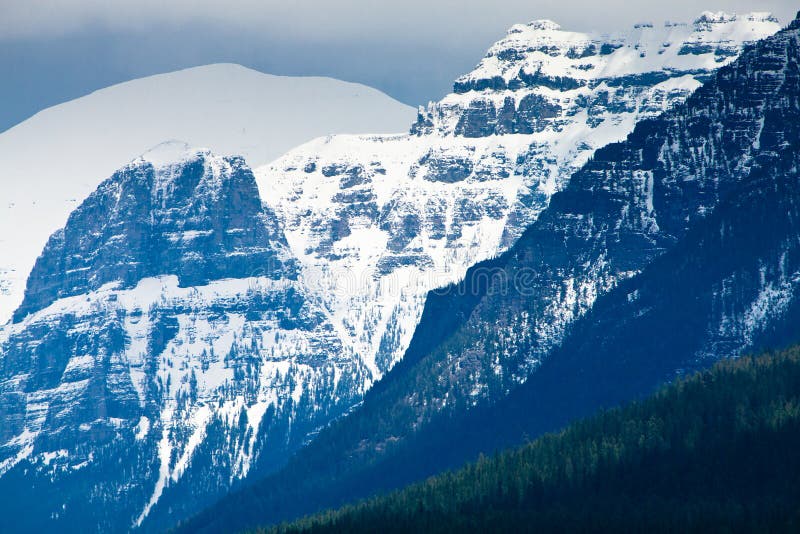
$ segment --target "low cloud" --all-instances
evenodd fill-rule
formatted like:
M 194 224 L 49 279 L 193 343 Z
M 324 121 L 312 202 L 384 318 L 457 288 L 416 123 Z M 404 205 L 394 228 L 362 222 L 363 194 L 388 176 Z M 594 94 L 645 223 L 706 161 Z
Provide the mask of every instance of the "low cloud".
M 685 20 L 692 18 L 701 10 L 752 11 L 771 11 L 787 22 L 797 7 L 793 0 L 713 0 L 699 3 L 695 0 L 651 1 L 633 3 L 628 0 L 504 0 L 500 2 L 488 2 L 484 0 L 407 0 L 403 2 L 380 3 L 362 0 L 171 0 L 0 0 L 0 39 L 55 36 L 91 30 L 118 31 L 164 31 L 198 23 L 218 25 L 223 28 L 244 30 L 250 38 L 263 32 L 274 36 L 301 37 L 318 40 L 386 39 L 401 42 L 407 39 L 448 42 L 452 44 L 495 36 L 511 24 L 538 18 L 551 18 L 566 27 L 582 30 L 593 29 L 609 31 L 623 28 L 635 22 L 670 19 Z

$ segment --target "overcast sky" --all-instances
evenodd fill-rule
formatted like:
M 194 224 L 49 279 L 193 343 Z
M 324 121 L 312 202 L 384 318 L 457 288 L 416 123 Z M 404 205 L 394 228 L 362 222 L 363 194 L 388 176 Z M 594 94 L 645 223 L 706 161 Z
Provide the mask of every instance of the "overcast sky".
M 471 68 L 511 24 L 549 17 L 569 29 L 612 32 L 642 21 L 690 21 L 703 10 L 723 10 L 731 12 L 771 11 L 786 24 L 799 8 L 795 0 L 683 0 L 632 2 L 628 0 L 410 0 L 388 3 L 359 0 L 0 0 L 0 70 L 4 79 L 0 87 L 0 131 L 47 106 L 82 95 L 103 86 L 146 75 L 220 61 L 236 62 L 271 74 L 324 75 L 372 85 L 409 104 L 422 104 L 446 93 L 455 77 Z

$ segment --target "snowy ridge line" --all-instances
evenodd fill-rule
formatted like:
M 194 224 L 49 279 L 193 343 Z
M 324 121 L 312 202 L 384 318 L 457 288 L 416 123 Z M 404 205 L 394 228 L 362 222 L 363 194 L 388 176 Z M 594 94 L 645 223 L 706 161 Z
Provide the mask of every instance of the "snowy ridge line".
M 420 111 L 417 131 L 436 129 L 443 133 L 458 133 L 460 113 L 463 108 L 474 104 L 479 94 L 482 106 L 491 101 L 498 108 L 504 106 L 506 99 L 511 98 L 517 106 L 528 96 L 562 90 L 580 92 L 581 88 L 603 85 L 608 89 L 621 82 L 652 84 L 670 79 L 677 79 L 709 72 L 735 59 L 741 46 L 775 33 L 781 26 L 770 13 L 756 12 L 741 15 L 705 11 L 691 24 L 665 22 L 662 26 L 643 22 L 628 31 L 610 35 L 563 31 L 558 24 L 548 20 L 540 20 L 512 26 L 505 37 L 493 45 L 476 69 L 456 80 L 454 93 Z

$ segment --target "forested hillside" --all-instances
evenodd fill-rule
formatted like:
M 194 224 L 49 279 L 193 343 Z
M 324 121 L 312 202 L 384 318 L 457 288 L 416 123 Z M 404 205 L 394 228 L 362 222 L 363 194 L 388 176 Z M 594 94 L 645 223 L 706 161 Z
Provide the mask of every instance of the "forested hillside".
M 676 382 L 647 399 L 572 424 L 560 433 L 546 435 L 520 448 L 482 459 L 456 472 L 444 474 L 398 492 L 275 528 L 271 532 L 380 532 L 561 531 L 796 531 L 800 526 L 800 382 L 800 346 L 782 352 L 722 361 L 709 370 Z

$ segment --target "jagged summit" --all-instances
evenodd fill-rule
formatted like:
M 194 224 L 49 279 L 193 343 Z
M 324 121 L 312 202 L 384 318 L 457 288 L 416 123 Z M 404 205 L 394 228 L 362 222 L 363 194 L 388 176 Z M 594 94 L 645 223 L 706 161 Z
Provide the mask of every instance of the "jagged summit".
M 358 402 L 369 375 L 362 360 L 340 341 L 324 310 L 308 299 L 276 216 L 261 201 L 253 174 L 240 156 L 220 156 L 176 141 L 160 145 L 114 173 L 72 213 L 65 227 L 52 236 L 29 278 L 25 298 L 13 321 L 0 330 L 0 482 L 24 491 L 38 486 L 37 477 L 64 485 L 55 503 L 40 504 L 57 511 L 68 532 L 89 530 L 83 510 L 90 507 L 94 525 L 109 521 L 123 530 L 143 520 L 161 498 L 173 498 L 168 515 L 197 507 L 247 474 L 263 453 L 266 464 L 284 458 L 307 434 Z M 14 476 L 26 466 L 35 466 L 16 486 Z M 19 524 L 35 524 L 44 518 L 29 517 Z M 199 478 L 207 490 L 198 490 L 192 481 Z M 71 485 L 97 488 L 88 493 Z
M 747 17 L 747 20 L 757 22 L 766 21 L 780 23 L 779 19 L 770 12 L 751 12 L 743 16 Z
M 332 505 L 331 495 L 356 499 L 387 490 L 385 480 L 423 479 L 433 471 L 498 448 L 503 434 L 514 440 L 559 428 L 571 417 L 578 417 L 614 402 L 636 398 L 661 382 L 725 356 L 797 341 L 800 310 L 800 99 L 800 62 L 797 31 L 785 31 L 747 48 L 735 63 L 721 69 L 687 99 L 659 115 L 639 123 L 625 141 L 604 147 L 558 192 L 508 252 L 472 268 L 459 285 L 429 293 L 424 314 L 402 363 L 368 394 L 359 410 L 321 435 L 317 442 L 297 455 L 287 470 L 248 492 L 238 493 L 186 530 L 223 531 L 261 511 L 260 522 L 278 521 Z M 421 456 L 436 463 L 408 461 Z
M 436 131 L 442 134 L 477 136 L 495 133 L 532 133 L 540 130 L 563 131 L 565 122 L 561 118 L 577 116 L 578 110 L 599 98 L 621 102 L 628 97 L 616 93 L 628 86 L 648 86 L 663 84 L 663 91 L 691 91 L 707 78 L 710 72 L 735 59 L 743 43 L 752 42 L 772 34 L 781 29 L 776 19 L 766 12 L 741 15 L 705 12 L 692 24 L 666 23 L 660 26 L 648 23 L 637 24 L 630 30 L 610 35 L 566 31 L 552 21 L 535 21 L 527 25 L 514 25 L 502 39 L 492 45 L 476 68 L 455 80 L 452 94 L 422 110 L 412 132 L 419 133 Z
M 776 23 L 757 23 L 735 32 L 726 24 L 713 32 L 695 31 L 689 25 L 664 28 L 640 27 L 630 31 L 625 44 L 581 33 L 519 25 L 490 49 L 480 66 L 460 82 L 480 84 L 450 95 L 422 112 L 410 135 L 340 135 L 317 139 L 254 171 L 263 197 L 283 223 L 287 240 L 315 294 L 348 344 L 368 362 L 376 379 L 402 358 L 421 314 L 428 291 L 461 279 L 472 263 L 496 256 L 510 246 L 547 206 L 552 194 L 563 188 L 572 174 L 601 146 L 624 139 L 640 119 L 651 118 L 685 100 L 704 80 L 739 54 L 744 42 L 765 37 L 779 30 Z M 710 51 L 693 49 L 709 40 L 720 40 Z M 664 34 L 673 36 L 666 48 Z
M 261 203 L 254 176 L 240 156 L 216 156 L 206 149 L 194 149 L 181 142 L 169 142 L 160 145 L 124 167 L 103 183 L 70 216 L 65 228 L 53 234 L 29 277 L 24 301 L 13 317 L 17 321 L 61 298 L 95 290 L 112 281 L 129 288 L 145 277 L 172 274 L 177 275 L 182 285 L 196 285 L 220 278 L 245 278 L 257 271 L 270 270 L 269 276 L 286 276 L 291 269 L 283 260 L 285 243 L 274 215 L 266 212 Z

